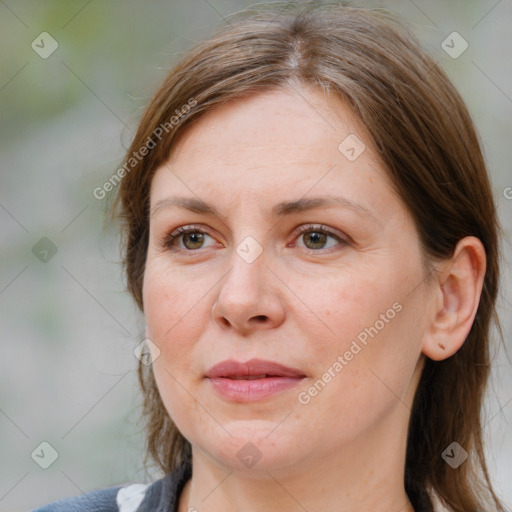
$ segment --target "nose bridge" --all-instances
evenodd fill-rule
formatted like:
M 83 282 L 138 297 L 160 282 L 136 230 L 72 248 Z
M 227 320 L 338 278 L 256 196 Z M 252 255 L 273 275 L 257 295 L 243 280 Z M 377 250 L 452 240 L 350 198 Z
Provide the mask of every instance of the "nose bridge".
M 264 249 L 267 226 L 265 222 L 264 212 L 261 211 L 261 204 L 254 192 L 249 195 L 239 196 L 232 214 L 232 218 L 236 220 L 232 226 L 233 234 L 233 243 L 234 245 L 230 263 L 232 270 L 230 274 L 237 273 L 242 279 L 250 279 L 252 275 L 265 272 L 264 262 L 267 258 Z
M 266 255 L 263 246 L 252 236 L 247 236 L 235 246 L 230 258 L 229 265 L 231 269 L 227 276 L 221 289 L 225 295 L 234 295 L 240 304 L 248 302 L 255 301 L 260 294 L 267 270 L 266 267 Z

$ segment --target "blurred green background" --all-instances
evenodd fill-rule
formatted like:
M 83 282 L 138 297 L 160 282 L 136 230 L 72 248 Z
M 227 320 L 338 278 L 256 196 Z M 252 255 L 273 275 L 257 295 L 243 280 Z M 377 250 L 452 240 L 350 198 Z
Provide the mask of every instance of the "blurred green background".
M 117 232 L 103 223 L 105 202 L 96 199 L 92 192 L 114 173 L 134 132 L 140 114 L 167 71 L 194 42 L 203 39 L 226 23 L 225 17 L 254 3 L 238 0 L 141 1 L 123 0 L 0 1 L 1 66 L 0 71 L 0 321 L 1 345 L 0 400 L 0 512 L 21 512 L 55 499 L 126 482 L 148 482 L 160 476 L 153 468 L 144 468 L 142 461 L 144 440 L 137 423 L 140 407 L 133 350 L 143 338 L 143 322 L 125 291 L 119 261 Z M 512 87 L 512 4 L 511 0 L 387 1 L 352 2 L 358 5 L 385 7 L 405 19 L 424 45 L 448 73 L 466 101 L 481 135 L 505 232 L 505 259 L 500 312 L 508 347 L 512 331 L 511 249 L 512 213 Z M 498 350 L 487 406 L 486 440 L 491 472 L 509 507 L 512 503 L 512 386 L 511 365 L 503 350 Z M 440 43 L 455 30 L 469 43 L 468 49 L 455 60 L 444 51 Z M 41 442 L 49 442 L 59 456 L 47 470 L 35 463 Z M 59 46 L 48 56 L 53 41 L 41 32 L 49 33 Z

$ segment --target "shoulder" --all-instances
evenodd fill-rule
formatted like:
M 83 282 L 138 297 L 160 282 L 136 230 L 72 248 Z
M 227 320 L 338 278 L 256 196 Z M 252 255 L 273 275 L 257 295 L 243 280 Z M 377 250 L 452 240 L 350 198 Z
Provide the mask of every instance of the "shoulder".
M 30 512 L 148 512 L 160 509 L 165 503 L 165 510 L 176 511 L 180 492 L 185 483 L 191 475 L 191 465 L 183 464 L 171 473 L 149 485 L 141 484 L 134 484 L 107 488 L 94 491 L 74 497 L 63 499 L 35 509 Z
M 63 499 L 38 508 L 31 512 L 119 512 L 118 506 L 116 500 L 117 495 L 122 486 L 118 486 L 91 492 L 74 497 Z
M 151 485 L 137 484 L 114 487 L 98 490 L 77 496 L 64 499 L 57 501 L 33 510 L 32 512 L 135 512 L 146 496 L 149 489 L 153 492 L 161 487 L 161 481 L 158 481 Z

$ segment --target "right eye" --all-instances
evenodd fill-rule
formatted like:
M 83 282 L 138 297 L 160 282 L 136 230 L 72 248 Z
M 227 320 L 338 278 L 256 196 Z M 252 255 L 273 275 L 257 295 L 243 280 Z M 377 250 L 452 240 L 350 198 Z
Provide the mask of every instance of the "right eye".
M 195 226 L 181 226 L 165 236 L 162 240 L 162 245 L 166 248 L 172 251 L 180 251 L 194 252 L 198 249 L 202 249 L 205 240 L 205 236 L 212 238 L 202 229 Z M 182 246 L 177 248 L 175 244 L 181 240 Z

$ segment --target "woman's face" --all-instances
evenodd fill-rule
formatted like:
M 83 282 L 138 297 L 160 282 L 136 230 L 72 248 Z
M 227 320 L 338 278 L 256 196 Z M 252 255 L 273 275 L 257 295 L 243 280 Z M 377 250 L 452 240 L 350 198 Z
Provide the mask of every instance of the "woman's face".
M 299 93 L 288 91 L 265 92 L 220 106 L 182 133 L 167 164 L 158 169 L 152 180 L 150 234 L 143 294 L 148 337 L 161 351 L 152 366 L 165 407 L 183 435 L 192 443 L 195 454 L 232 469 L 281 469 L 304 466 L 342 456 L 391 452 L 405 439 L 410 407 L 421 368 L 421 346 L 433 305 L 426 283 L 417 233 L 406 209 L 394 192 L 360 124 L 341 103 L 328 103 L 321 91 L 303 88 Z M 191 228 L 189 233 L 175 233 L 181 227 Z M 271 362 L 293 369 L 272 368 Z M 268 363 L 248 363 L 255 358 Z

